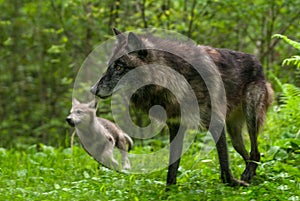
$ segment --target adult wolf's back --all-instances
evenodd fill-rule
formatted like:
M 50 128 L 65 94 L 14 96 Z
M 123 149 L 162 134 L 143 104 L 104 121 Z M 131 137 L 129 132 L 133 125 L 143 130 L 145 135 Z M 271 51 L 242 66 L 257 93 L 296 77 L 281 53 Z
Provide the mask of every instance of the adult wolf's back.
M 266 111 L 271 102 L 273 92 L 270 84 L 266 81 L 261 64 L 254 56 L 245 53 L 224 49 L 220 49 L 158 38 L 150 35 L 137 35 L 130 32 L 127 36 L 114 28 L 114 32 L 117 36 L 118 42 L 114 50 L 106 73 L 91 89 L 92 93 L 102 98 L 111 96 L 119 80 L 128 72 L 140 66 L 151 64 L 159 64 L 177 71 L 189 82 L 197 98 L 200 112 L 201 124 L 204 128 L 209 129 L 216 143 L 221 170 L 221 177 L 223 182 L 233 185 L 246 185 L 255 174 L 257 163 L 260 159 L 257 143 L 257 136 L 265 118 Z M 147 111 L 154 105 L 162 105 L 165 109 L 169 118 L 174 119 L 171 121 L 167 122 L 170 130 L 170 142 L 176 138 L 176 143 L 170 143 L 170 160 L 167 179 L 167 184 L 175 184 L 176 180 L 177 170 L 179 166 L 183 140 L 182 136 L 176 136 L 178 130 L 181 129 L 179 122 L 174 120 L 180 116 L 180 108 L 175 96 L 170 91 L 159 86 L 152 85 L 148 85 L 141 88 L 132 96 L 131 100 L 136 107 L 143 109 Z M 225 121 L 227 130 L 231 138 L 233 146 L 236 150 L 243 158 L 246 164 L 246 168 L 241 176 L 241 180 L 235 179 L 230 172 L 225 130 L 222 126 L 221 133 L 217 133 L 216 129 L 209 127 L 211 118 L 216 111 L 220 124 Z M 214 65 L 200 65 L 201 71 L 208 72 L 207 76 L 212 77 L 212 73 L 216 74 L 221 77 L 226 93 L 227 105 L 225 105 L 225 112 L 222 111 L 222 106 L 215 111 L 212 110 L 212 97 L 222 95 L 218 89 L 211 91 L 208 90 L 207 84 L 201 76 L 189 61 L 195 61 L 204 62 L 205 57 L 202 55 L 208 55 L 207 57 Z M 249 155 L 245 148 L 242 137 L 241 129 L 245 121 L 247 126 L 251 142 L 251 151 Z M 211 84 L 217 88 L 219 85 L 215 79 L 210 79 Z M 155 76 L 156 70 L 151 70 L 148 75 Z M 203 57 L 203 60 L 199 60 L 198 57 Z M 178 53 L 173 54 L 174 50 Z

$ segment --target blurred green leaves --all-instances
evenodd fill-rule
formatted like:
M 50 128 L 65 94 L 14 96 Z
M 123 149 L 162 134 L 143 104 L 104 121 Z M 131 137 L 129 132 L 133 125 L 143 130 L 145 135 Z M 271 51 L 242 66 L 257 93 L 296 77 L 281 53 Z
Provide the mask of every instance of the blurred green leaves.
M 169 0 L 158 2 L 153 0 L 109 1 L 89 0 L 51 0 L 47 1 L 17 0 L 6 1 L 0 0 L 0 123 L 1 137 L 0 146 L 10 147 L 20 143 L 29 143 L 40 142 L 53 145 L 63 145 L 66 135 L 70 130 L 64 120 L 71 106 L 71 100 L 73 83 L 79 68 L 88 54 L 100 43 L 112 36 L 111 27 L 117 27 L 120 31 L 125 31 L 148 27 L 172 29 L 188 36 L 200 44 L 233 49 L 253 53 L 261 59 L 267 75 L 271 74 L 278 78 L 284 83 L 299 84 L 299 80 L 295 74 L 294 69 L 288 68 L 283 72 L 280 66 L 282 60 L 293 54 L 294 50 L 285 51 L 286 45 L 270 37 L 276 33 L 289 36 L 289 38 L 299 38 L 298 23 L 300 2 L 289 0 L 266 1 L 258 0 L 251 2 L 245 0 L 239 1 L 217 1 L 213 0 L 195 1 L 180 0 L 174 1 Z M 106 112 L 99 111 L 103 116 L 109 118 L 109 101 L 105 101 L 103 107 Z M 287 60 L 287 64 L 292 64 L 293 60 Z M 291 58 L 298 60 L 298 56 Z

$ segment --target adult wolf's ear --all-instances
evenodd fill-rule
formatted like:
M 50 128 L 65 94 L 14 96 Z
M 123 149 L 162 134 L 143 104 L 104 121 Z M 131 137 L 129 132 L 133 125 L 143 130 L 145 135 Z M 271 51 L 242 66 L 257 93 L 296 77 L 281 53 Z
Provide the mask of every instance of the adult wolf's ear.
M 116 36 L 119 43 L 124 40 L 126 39 L 125 35 L 121 32 L 115 28 L 112 28 L 113 31 L 115 35 Z
M 129 32 L 127 40 L 126 49 L 127 49 L 129 53 L 136 54 L 140 57 L 146 57 L 148 53 L 146 48 L 141 39 L 133 33 L 131 32 Z
M 88 107 L 91 108 L 95 109 L 96 107 L 97 109 L 98 101 L 99 100 L 96 99 L 92 100 L 92 101 L 88 103 Z
M 116 36 L 122 34 L 119 30 L 114 27 L 112 29 L 113 31 Z
M 75 98 L 72 99 L 72 103 L 73 107 L 75 105 L 77 105 L 81 103 Z

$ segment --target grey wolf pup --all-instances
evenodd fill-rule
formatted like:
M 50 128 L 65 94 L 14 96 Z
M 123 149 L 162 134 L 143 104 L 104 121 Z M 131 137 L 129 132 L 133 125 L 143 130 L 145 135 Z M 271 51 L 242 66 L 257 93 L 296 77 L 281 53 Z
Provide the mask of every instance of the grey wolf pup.
M 114 124 L 109 120 L 97 117 L 96 116 L 97 101 L 94 100 L 88 103 L 81 103 L 77 100 L 73 98 L 72 104 L 72 108 L 69 115 L 65 120 L 73 127 L 75 127 L 78 136 L 84 149 L 93 157 L 99 162 L 105 166 L 119 170 L 119 166 L 118 162 L 114 159 L 113 155 L 113 151 L 114 147 L 118 147 L 122 155 L 122 169 L 130 169 L 131 167 L 127 154 L 126 141 L 129 145 L 128 151 L 132 148 L 133 142 L 131 138 Z
M 116 89 L 114 89 L 120 79 L 127 73 L 140 66 L 152 64 L 161 64 L 175 70 L 182 75 L 190 84 L 196 96 L 199 106 L 201 120 L 201 124 L 210 131 L 215 141 L 219 158 L 221 177 L 222 181 L 232 186 L 241 185 L 246 187 L 255 174 L 260 158 L 257 141 L 258 133 L 265 119 L 267 108 L 271 104 L 273 93 L 271 85 L 267 82 L 260 62 L 252 55 L 227 49 L 221 49 L 205 46 L 201 46 L 187 42 L 180 42 L 173 40 L 165 39 L 148 34 L 137 34 L 130 32 L 126 34 L 114 29 L 113 30 L 115 35 L 117 36 L 118 42 L 108 63 L 108 68 L 106 72 L 91 88 L 91 92 L 101 98 L 105 98 L 111 96 Z M 197 61 L 203 72 L 220 75 L 225 89 L 227 105 L 225 103 L 225 115 L 222 117 L 221 111 L 217 111 L 217 115 L 226 127 L 234 148 L 243 157 L 246 167 L 242 175 L 240 180 L 233 177 L 229 165 L 229 159 L 226 140 L 225 127 L 221 127 L 221 135 L 214 130 L 214 128 L 209 128 L 209 124 L 212 114 L 211 96 L 218 96 L 218 90 L 214 90 L 214 94 L 210 94 L 203 79 L 187 60 L 192 61 Z M 166 110 L 168 117 L 176 117 L 180 116 L 180 110 L 179 105 L 174 95 L 162 87 L 153 85 L 149 85 L 138 89 L 131 99 L 132 103 L 138 108 L 144 109 L 147 111 L 154 105 L 162 105 Z M 180 160 L 180 156 L 182 149 L 183 137 L 176 137 L 176 143 L 171 143 L 170 148 L 169 165 L 167 179 L 167 185 L 176 184 L 176 178 Z M 242 136 L 242 127 L 246 123 L 251 143 L 251 149 L 250 154 L 246 151 Z M 177 132 L 180 128 L 180 124 L 173 121 L 167 122 L 170 133 L 170 143 L 176 136 Z M 203 65 L 206 58 L 212 61 L 213 65 Z M 148 74 L 155 75 L 155 71 L 151 70 Z M 169 52 L 177 52 L 176 56 Z M 205 59 L 197 59 L 201 57 Z M 213 80 L 210 84 L 214 84 Z

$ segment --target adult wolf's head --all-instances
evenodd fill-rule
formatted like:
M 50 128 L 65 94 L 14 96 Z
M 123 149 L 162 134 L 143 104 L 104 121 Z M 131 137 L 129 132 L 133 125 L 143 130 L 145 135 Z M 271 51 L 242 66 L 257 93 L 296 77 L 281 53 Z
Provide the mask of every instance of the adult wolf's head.
M 99 81 L 96 82 L 92 87 L 90 91 L 95 95 L 100 96 L 98 97 L 105 98 L 111 96 L 113 92 L 119 90 L 115 88 L 119 81 L 126 73 L 135 68 L 139 66 L 145 65 L 149 59 L 149 52 L 146 48 L 145 44 L 143 41 L 143 39 L 131 32 L 126 35 L 114 28 L 113 31 L 117 38 L 117 43 L 114 49 L 111 57 L 108 63 L 108 68 L 106 72 Z

